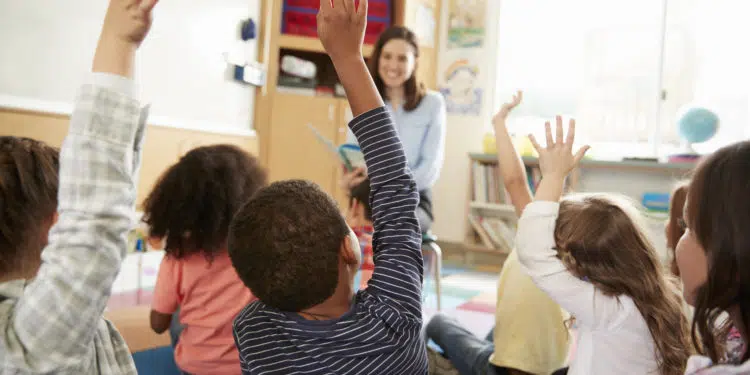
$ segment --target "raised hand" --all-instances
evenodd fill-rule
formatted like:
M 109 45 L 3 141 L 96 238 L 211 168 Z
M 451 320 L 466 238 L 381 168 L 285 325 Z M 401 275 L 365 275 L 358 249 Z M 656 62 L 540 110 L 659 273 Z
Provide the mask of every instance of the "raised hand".
M 110 0 L 93 62 L 92 71 L 113 74 L 128 78 L 132 78 L 134 74 L 135 56 L 136 51 L 145 38 L 149 31 L 152 23 L 151 13 L 158 0 Z
M 102 36 L 111 38 L 138 46 L 142 43 L 149 31 L 152 23 L 152 11 L 158 0 L 110 0 L 102 31 Z
M 581 147 L 574 155 L 572 149 L 575 137 L 575 120 L 571 119 L 569 122 L 567 138 L 563 139 L 563 126 L 561 116 L 556 116 L 556 135 L 553 140 L 550 122 L 545 122 L 546 140 L 546 147 L 541 147 L 538 143 L 533 135 L 529 135 L 530 140 L 539 155 L 539 163 L 543 179 L 552 178 L 564 179 L 573 168 L 578 164 L 590 147 L 587 145 Z
M 508 115 L 512 110 L 520 104 L 523 98 L 523 92 L 520 90 L 518 90 L 510 102 L 504 103 L 499 111 L 495 115 L 492 121 L 494 126 L 500 126 L 504 125 Z
M 333 60 L 342 59 L 349 57 L 361 58 L 361 52 L 367 20 L 368 0 L 359 0 L 359 6 L 356 6 L 354 0 L 321 0 L 319 11 L 317 15 L 317 28 L 319 37 L 326 51 Z

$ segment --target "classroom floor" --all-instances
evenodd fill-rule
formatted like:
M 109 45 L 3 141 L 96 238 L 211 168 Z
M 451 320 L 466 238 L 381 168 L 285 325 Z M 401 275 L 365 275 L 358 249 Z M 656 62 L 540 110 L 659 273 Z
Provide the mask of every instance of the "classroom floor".
M 488 267 L 481 269 L 468 268 L 444 263 L 442 273 L 442 311 L 458 319 L 471 331 L 483 338 L 494 324 L 494 314 L 496 298 L 496 285 L 499 267 Z M 124 262 L 120 273 L 113 286 L 113 291 L 107 309 L 111 310 L 151 304 L 152 294 L 163 252 L 131 253 Z M 425 294 L 424 309 L 425 323 L 437 310 L 436 297 L 433 278 L 428 273 L 424 290 Z

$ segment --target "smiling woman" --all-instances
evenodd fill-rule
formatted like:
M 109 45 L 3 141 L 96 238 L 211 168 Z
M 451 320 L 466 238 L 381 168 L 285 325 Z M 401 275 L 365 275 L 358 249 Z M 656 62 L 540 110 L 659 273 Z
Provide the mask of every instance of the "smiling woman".
M 408 164 L 416 181 L 420 196 L 420 204 L 416 212 L 423 232 L 428 231 L 434 219 L 432 211 L 431 190 L 438 178 L 443 165 L 446 128 L 446 112 L 444 100 L 439 93 L 427 90 L 422 82 L 417 79 L 416 72 L 419 60 L 419 46 L 416 35 L 406 27 L 393 26 L 382 33 L 375 44 L 370 62 L 370 72 L 374 79 L 376 86 L 396 124 L 396 128 L 406 153 Z M 362 169 L 347 173 L 343 177 L 343 183 L 348 189 L 361 182 L 366 173 Z M 348 142 L 356 142 L 350 131 Z

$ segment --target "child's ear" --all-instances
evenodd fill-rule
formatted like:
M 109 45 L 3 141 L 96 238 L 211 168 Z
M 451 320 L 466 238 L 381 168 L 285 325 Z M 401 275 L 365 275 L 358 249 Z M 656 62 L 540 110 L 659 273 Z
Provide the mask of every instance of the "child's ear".
M 354 232 L 350 228 L 349 235 L 343 240 L 341 248 L 342 252 L 342 256 L 345 262 L 350 265 L 354 265 L 359 266 L 362 261 L 362 252 L 359 244 L 359 240 Z

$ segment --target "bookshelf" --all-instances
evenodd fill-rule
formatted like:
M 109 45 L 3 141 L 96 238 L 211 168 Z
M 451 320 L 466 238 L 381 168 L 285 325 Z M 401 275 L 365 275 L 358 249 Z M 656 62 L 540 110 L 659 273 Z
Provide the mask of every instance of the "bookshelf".
M 478 252 L 485 253 L 508 254 L 512 248 L 517 220 L 517 215 L 504 188 L 495 154 L 469 153 L 470 172 L 469 177 L 470 183 L 466 207 L 467 232 L 465 236 L 463 249 L 468 253 Z M 580 190 L 580 170 L 605 170 L 605 173 L 626 172 L 646 173 L 667 176 L 686 176 L 696 165 L 690 162 L 668 163 L 637 160 L 609 161 L 604 160 L 584 159 L 566 180 L 565 192 Z M 534 157 L 522 157 L 529 180 L 530 189 L 533 193 L 541 177 L 538 159 Z M 664 220 L 664 213 L 648 212 L 647 216 L 652 219 Z M 492 225 L 488 227 L 484 222 L 488 220 Z M 496 236 L 502 236 L 498 242 Z
M 287 35 L 283 34 L 279 36 L 279 47 L 283 49 L 311 52 L 325 54 L 325 51 L 319 39 L 309 37 L 293 35 Z M 363 55 L 365 58 L 369 58 L 373 51 L 373 45 L 365 44 L 362 49 Z

